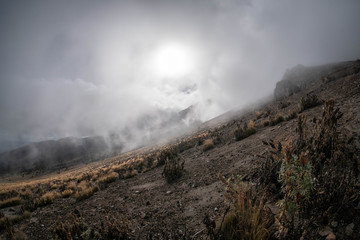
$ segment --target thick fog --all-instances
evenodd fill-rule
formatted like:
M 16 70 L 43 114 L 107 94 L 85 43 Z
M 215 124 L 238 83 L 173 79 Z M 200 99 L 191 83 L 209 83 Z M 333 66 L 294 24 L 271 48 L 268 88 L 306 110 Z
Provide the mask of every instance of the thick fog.
M 204 121 L 233 108 L 241 107 L 272 93 L 276 83 L 287 69 L 297 64 L 310 65 L 357 59 L 360 55 L 360 1 L 321 0 L 317 1 L 257 0 L 224 0 L 162 1 L 158 0 L 108 1 L 19 1 L 5 0 L 0 5 L 0 151 L 28 142 L 72 136 L 78 137 L 99 135 L 124 134 L 131 132 L 133 143 L 157 133 L 157 129 L 164 125 L 162 118 L 169 122 L 179 111 L 193 105 L 195 110 L 191 118 L 182 120 L 185 125 L 198 119 Z

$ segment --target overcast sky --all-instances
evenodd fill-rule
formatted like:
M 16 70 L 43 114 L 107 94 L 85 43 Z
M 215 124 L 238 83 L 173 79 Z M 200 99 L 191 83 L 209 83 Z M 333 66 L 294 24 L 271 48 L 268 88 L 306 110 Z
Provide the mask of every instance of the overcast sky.
M 143 114 L 159 110 L 177 111 L 198 103 L 201 120 L 206 120 L 232 108 L 244 106 L 248 103 L 272 93 L 276 83 L 287 69 L 297 64 L 310 65 L 356 59 L 360 57 L 360 1 L 315 0 L 303 1 L 273 0 L 203 0 L 165 1 L 156 0 L 108 1 L 2 0 L 0 6 L 0 141 L 34 141 L 67 136 L 85 136 L 103 134 L 120 129 Z

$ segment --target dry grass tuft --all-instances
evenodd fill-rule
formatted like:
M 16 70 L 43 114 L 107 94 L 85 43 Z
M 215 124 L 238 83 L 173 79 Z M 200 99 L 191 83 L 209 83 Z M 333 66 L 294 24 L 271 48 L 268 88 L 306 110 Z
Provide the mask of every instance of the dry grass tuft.
M 7 228 L 11 228 L 13 224 L 16 224 L 20 222 L 25 219 L 27 219 L 31 217 L 31 213 L 28 211 L 23 211 L 25 212 L 21 215 L 8 216 L 0 218 L 0 231 L 7 229 L 8 232 L 10 230 Z
M 259 111 L 255 111 L 256 119 L 260 119 L 264 114 L 264 113 Z
M 79 201 L 86 199 L 92 196 L 95 192 L 99 190 L 99 188 L 97 185 L 93 185 L 93 186 L 89 184 L 89 183 L 84 180 L 80 182 L 78 186 L 77 191 L 75 195 L 76 200 Z
M 139 172 L 135 169 L 132 170 L 130 169 L 128 170 L 123 174 L 123 178 L 126 179 L 136 176 L 138 173 Z
M 167 182 L 170 183 L 181 177 L 184 171 L 184 160 L 181 164 L 179 158 L 175 158 L 177 159 L 168 159 L 165 164 L 162 174 Z
M 67 185 L 67 187 L 66 188 L 71 190 L 75 190 L 76 188 L 76 183 L 74 181 L 70 181 Z
M 236 179 L 240 179 L 233 175 L 229 180 L 226 180 L 220 173 L 219 178 L 226 186 L 226 192 L 224 195 L 226 199 L 230 203 L 229 207 L 217 224 L 207 224 L 208 232 L 213 239 L 239 239 L 246 240 L 251 239 L 255 240 L 270 239 L 271 225 L 273 221 L 270 214 L 265 210 L 265 196 L 263 193 L 260 197 L 255 195 L 251 184 L 246 184 Z
M 246 124 L 241 128 L 239 125 L 238 127 L 234 132 L 235 137 L 236 141 L 238 141 L 248 137 L 256 133 L 256 130 L 254 122 L 251 119 L 247 125 Z
M 299 111 L 301 112 L 307 109 L 309 109 L 319 105 L 323 103 L 323 101 L 319 99 L 316 95 L 312 94 L 308 94 L 304 97 L 302 97 L 298 105 L 299 107 Z
M 61 194 L 63 198 L 67 198 L 71 196 L 73 194 L 73 190 L 69 189 L 65 189 L 67 190 L 64 190 Z
M 271 118 L 270 125 L 273 126 L 274 126 L 284 121 L 284 118 L 282 114 L 280 113 L 278 113 L 272 120 Z
M 23 200 L 19 197 L 15 197 L 1 201 L 0 202 L 0 209 L 4 208 L 18 205 L 22 204 Z
M 270 125 L 270 120 L 267 119 L 263 121 L 262 124 L 265 128 L 266 127 Z
M 210 150 L 214 148 L 215 146 L 212 139 L 208 139 L 206 140 L 205 140 L 202 146 L 202 149 L 204 152 Z
M 44 194 L 36 201 L 36 205 L 39 206 L 43 206 L 53 203 L 56 198 L 60 197 L 60 195 L 59 193 L 55 191 L 50 191 L 52 192 L 48 192 Z

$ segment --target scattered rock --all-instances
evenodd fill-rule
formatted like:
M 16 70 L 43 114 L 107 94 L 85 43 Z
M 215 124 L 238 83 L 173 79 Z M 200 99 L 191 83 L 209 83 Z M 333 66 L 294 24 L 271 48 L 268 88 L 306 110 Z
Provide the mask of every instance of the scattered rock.
M 38 223 L 38 219 L 35 217 L 34 217 L 30 219 L 30 223 Z
M 332 229 L 328 226 L 326 226 L 326 227 L 319 231 L 319 235 L 323 237 L 328 236 L 331 232 L 332 234 Z
M 326 240 L 336 240 L 336 236 L 335 235 L 332 231 L 326 238 Z
M 336 221 L 332 221 L 331 223 L 331 227 L 336 228 L 338 226 L 338 222 Z
M 350 223 L 352 224 L 347 225 L 345 231 L 345 232 L 347 236 L 351 236 L 353 232 L 355 224 L 354 226 L 354 223 Z

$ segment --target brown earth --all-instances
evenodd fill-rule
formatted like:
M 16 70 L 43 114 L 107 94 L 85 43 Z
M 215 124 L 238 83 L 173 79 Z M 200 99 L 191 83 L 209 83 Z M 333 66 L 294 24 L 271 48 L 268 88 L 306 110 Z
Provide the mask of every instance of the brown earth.
M 74 197 L 56 199 L 53 204 L 38 208 L 31 214 L 31 218 L 24 220 L 14 227 L 22 230 L 29 239 L 49 239 L 53 236 L 52 232 L 58 219 L 69 219 L 72 213 L 79 213 L 86 223 L 92 226 L 99 227 L 105 216 L 110 215 L 124 218 L 130 221 L 131 239 L 144 239 L 150 231 L 157 232 L 167 232 L 176 231 L 186 235 L 186 239 L 202 239 L 206 237 L 205 225 L 201 222 L 207 213 L 213 218 L 220 217 L 226 206 L 223 195 L 225 186 L 218 180 L 218 173 L 222 173 L 225 177 L 229 177 L 232 171 L 243 176 L 244 180 L 257 181 L 257 170 L 266 157 L 270 148 L 261 142 L 271 139 L 275 142 L 285 143 L 294 140 L 297 123 L 297 119 L 282 122 L 274 126 L 263 127 L 262 123 L 266 118 L 256 119 L 255 110 L 263 112 L 270 110 L 273 116 L 280 112 L 287 115 L 290 110 L 297 109 L 300 98 L 311 92 L 323 100 L 334 99 L 336 105 L 344 115 L 340 121 L 340 133 L 352 136 L 360 150 L 360 73 L 353 73 L 332 80 L 317 83 L 309 88 L 298 92 L 282 100 L 290 102 L 290 105 L 284 108 L 279 107 L 280 101 L 272 101 L 262 106 L 258 106 L 246 111 L 229 113 L 233 119 L 217 125 L 217 130 L 221 141 L 211 150 L 203 152 L 200 145 L 179 153 L 180 158 L 185 161 L 185 172 L 181 178 L 169 185 L 162 176 L 163 167 L 158 167 L 129 179 L 121 179 L 109 184 L 108 187 L 95 193 L 92 197 L 81 201 L 76 201 Z M 238 124 L 246 123 L 250 120 L 254 120 L 257 130 L 256 134 L 237 142 L 233 133 Z M 322 105 L 304 111 L 302 114 L 306 115 L 309 122 L 315 117 L 320 118 L 322 111 Z M 354 236 L 359 232 L 360 226 L 356 226 Z M 353 65 L 359 66 L 360 62 L 354 62 Z M 326 73 L 331 75 L 331 71 Z

